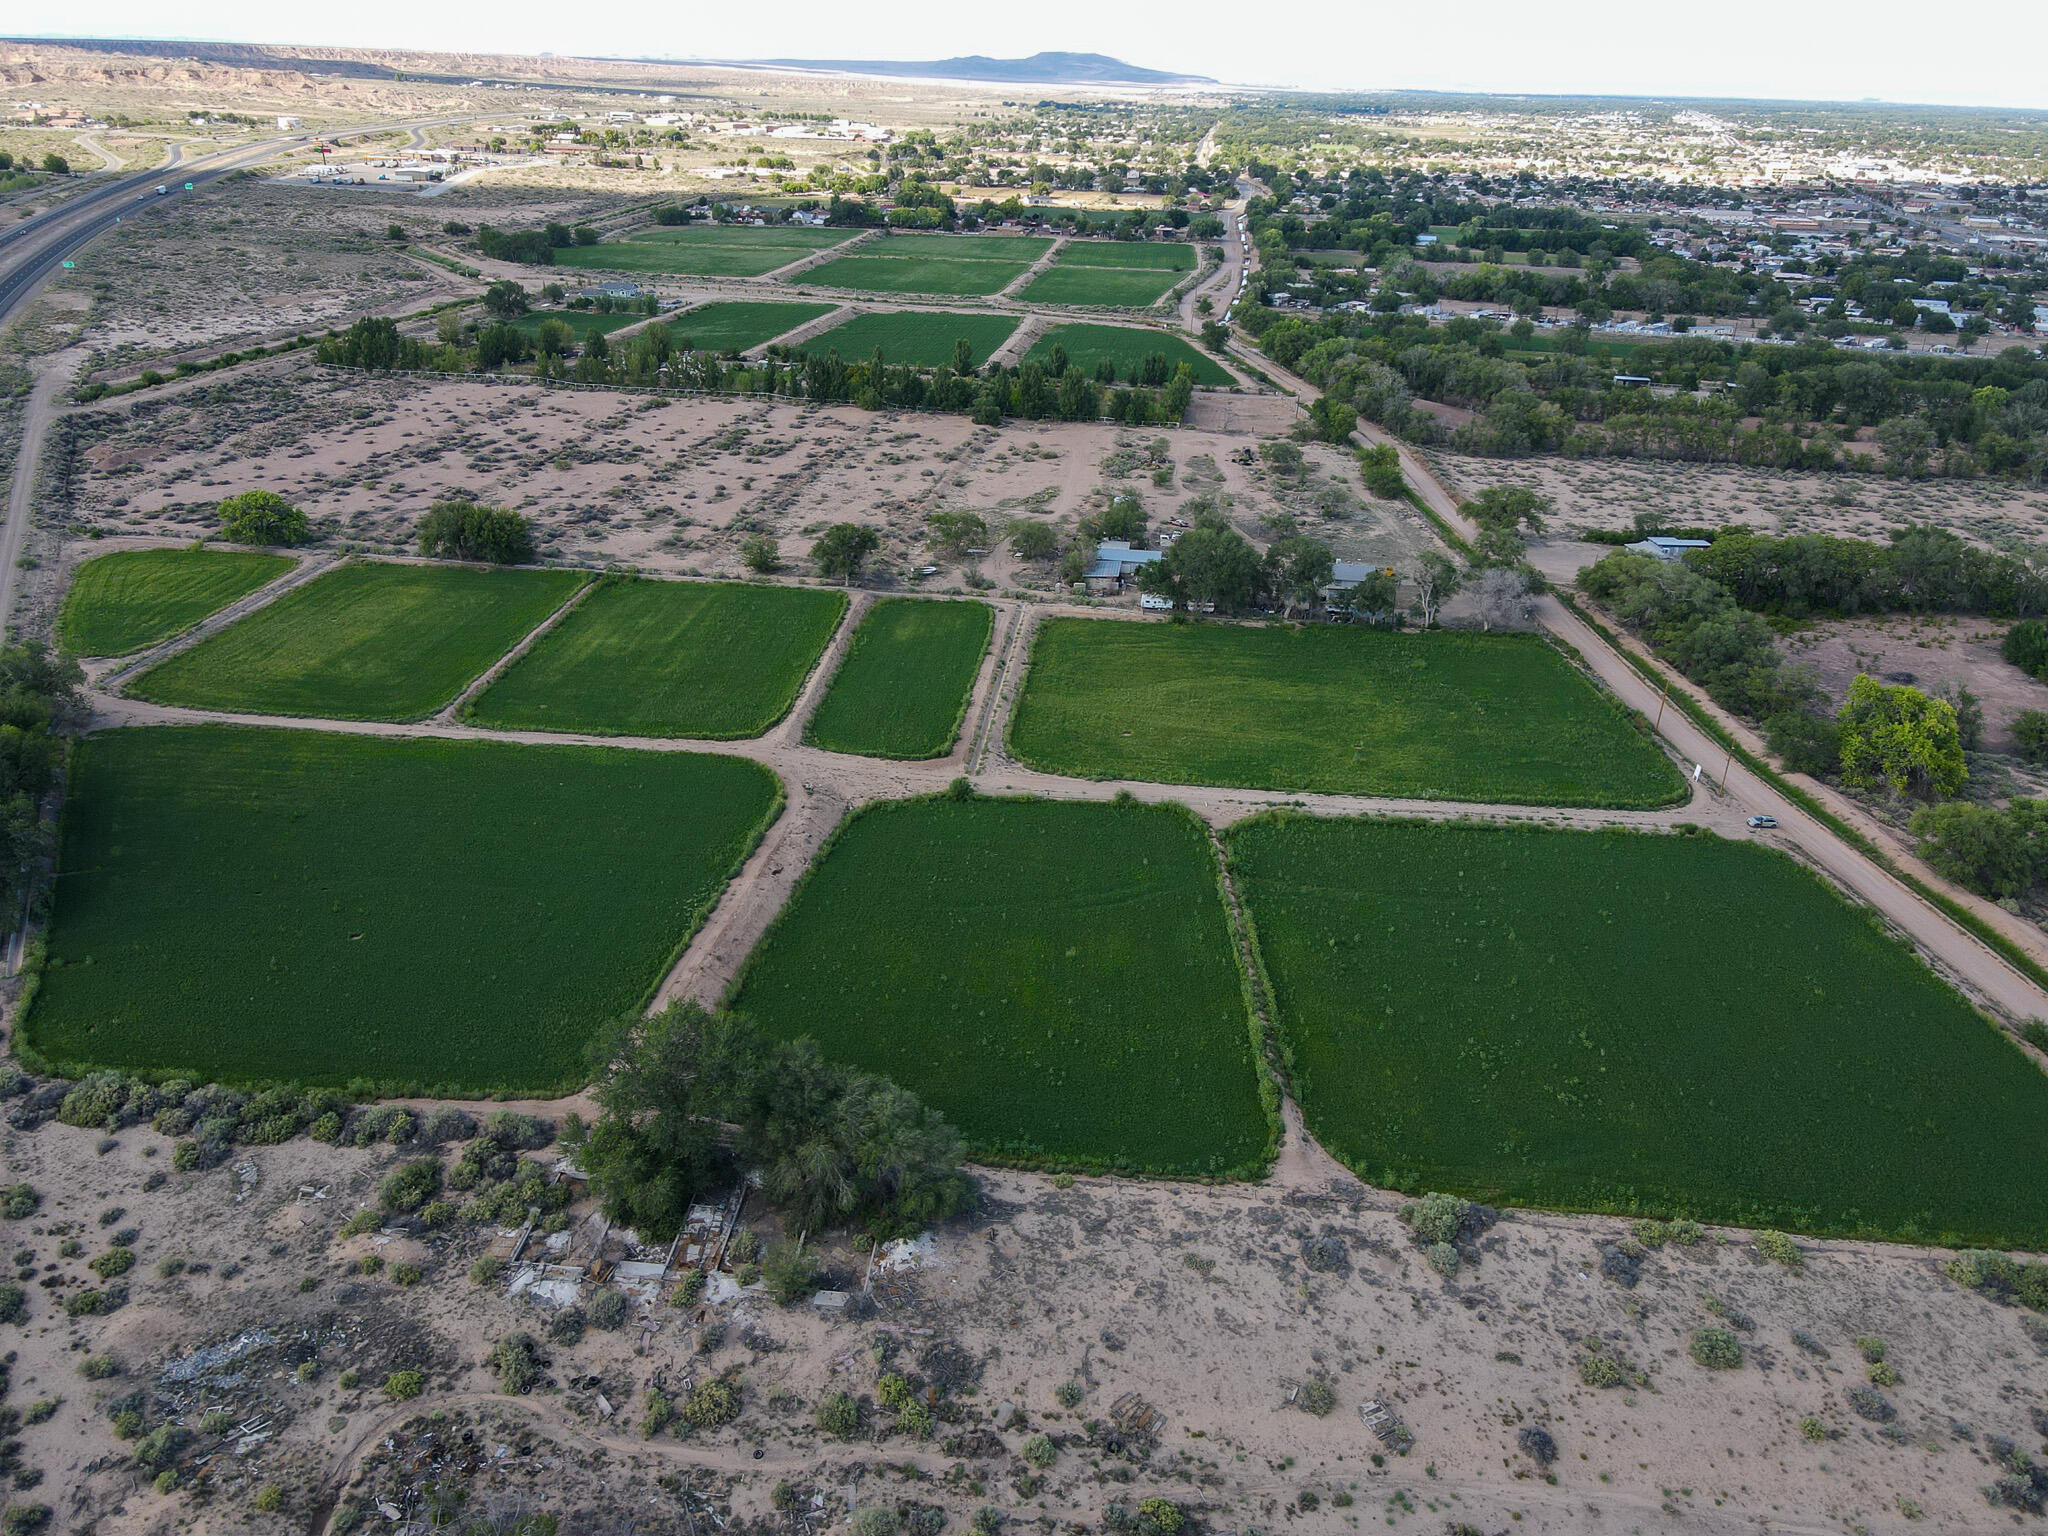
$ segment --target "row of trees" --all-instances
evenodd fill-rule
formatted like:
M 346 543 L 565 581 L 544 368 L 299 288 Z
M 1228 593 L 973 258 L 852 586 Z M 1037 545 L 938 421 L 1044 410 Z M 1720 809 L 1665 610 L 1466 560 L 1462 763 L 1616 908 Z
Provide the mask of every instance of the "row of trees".
M 2048 613 L 2048 571 L 2027 557 L 1992 552 L 1970 545 L 1953 533 L 1927 524 L 1894 531 L 1889 543 L 1821 535 L 1768 536 L 1737 528 L 1720 529 L 1707 549 L 1688 552 L 1686 564 L 1724 587 L 1744 609 L 1793 617 L 1891 612 L 1940 613 L 1966 612 L 2013 618 Z
M 43 810 L 57 783 L 65 753 L 58 733 L 73 722 L 81 707 L 77 690 L 84 677 L 76 662 L 34 641 L 0 647 L 0 932 L 13 933 L 22 915 L 25 894 L 35 887 L 38 871 L 53 853 L 52 825 Z
M 482 254 L 488 258 L 531 265 L 552 265 L 555 251 L 579 245 L 587 246 L 599 243 L 600 233 L 589 225 L 569 226 L 550 222 L 541 229 L 519 230 L 503 230 L 487 224 L 479 225 L 475 232 L 476 243 Z
M 1559 451 L 1573 456 L 1656 457 L 1809 469 L 1864 469 L 1871 463 L 1843 447 L 1861 429 L 1872 428 L 1886 472 L 1904 476 L 1989 474 L 2029 480 L 2048 478 L 2048 357 L 2033 347 L 2011 345 L 1994 358 L 1850 357 L 1823 341 L 1763 349 L 1698 338 L 1639 347 L 1625 366 L 1673 389 L 1663 394 L 1616 383 L 1613 361 L 1586 355 L 1589 333 L 1571 328 L 1550 332 L 1534 361 L 1509 358 L 1509 345 L 1540 347 L 1526 321 L 1504 332 L 1496 322 L 1454 319 L 1437 328 L 1418 316 L 1328 314 L 1315 319 L 1244 305 L 1238 316 L 1270 356 L 1384 428 L 1419 442 L 1448 442 L 1462 451 L 1497 456 Z M 1471 408 L 1478 418 L 1453 431 L 1415 403 L 1419 398 Z M 1708 381 L 1723 387 L 1704 395 L 1696 392 Z
M 847 402 L 869 409 L 927 409 L 970 415 L 977 423 L 994 424 L 1006 418 L 1116 421 L 1136 425 L 1166 425 L 1184 418 L 1196 385 L 1189 363 L 1168 368 L 1165 354 L 1146 355 L 1131 368 L 1144 383 L 1119 384 L 1113 364 L 1100 364 L 1094 377 L 1069 360 L 1059 372 L 1035 360 L 1013 367 L 975 366 L 972 343 L 960 338 L 952 364 L 929 369 L 888 363 L 880 351 L 851 363 L 832 351 L 821 353 L 787 350 L 750 364 L 680 347 L 668 326 L 649 326 L 619 343 L 592 331 L 571 360 L 565 325 L 552 331 L 544 320 L 535 336 L 506 319 L 479 329 L 473 348 L 404 336 L 390 319 L 365 319 L 319 343 L 315 354 L 323 364 L 375 371 L 494 372 L 533 361 L 538 376 L 593 384 L 779 395 L 821 402 Z
M 915 1231 L 959 1212 L 971 1199 L 971 1186 L 958 1167 L 964 1151 L 957 1131 L 908 1092 L 883 1078 L 826 1060 L 812 1040 L 770 1041 L 748 1020 L 686 1001 L 650 1019 L 622 1020 L 601 1034 L 592 1050 L 599 1114 L 580 1155 L 608 1217 L 657 1242 L 678 1233 L 696 1196 L 742 1172 L 758 1174 L 767 1197 L 784 1209 L 790 1224 L 816 1231 L 852 1223 L 882 1238 Z
M 1581 573 L 1577 585 L 1727 709 L 1763 724 L 1769 744 L 1790 770 L 1839 779 L 1852 787 L 1934 800 L 1957 794 L 1967 775 L 1964 753 L 1981 731 L 1981 708 L 1965 690 L 1946 700 L 1906 685 L 1887 685 L 1859 675 L 1838 712 L 1827 714 L 1822 692 L 1810 672 L 1783 662 L 1766 621 L 1740 607 L 1727 587 L 1688 565 L 1622 552 L 1607 557 Z

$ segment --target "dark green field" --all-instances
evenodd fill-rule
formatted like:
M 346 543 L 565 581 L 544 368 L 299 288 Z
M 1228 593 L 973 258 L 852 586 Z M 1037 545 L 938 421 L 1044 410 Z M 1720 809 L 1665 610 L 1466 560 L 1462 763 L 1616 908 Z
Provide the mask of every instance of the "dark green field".
M 879 345 L 886 364 L 934 367 L 952 362 L 957 339 L 969 339 L 977 368 L 1013 334 L 1021 319 L 1018 315 L 937 311 L 895 311 L 863 313 L 802 343 L 801 352 L 823 354 L 836 349 L 844 362 L 866 360 Z
M 911 232 L 888 234 L 859 248 L 860 254 L 898 258 L 910 257 L 961 260 L 988 260 L 1006 262 L 1021 268 L 1038 259 L 1052 246 L 1052 240 L 1046 237 L 996 234 L 968 235 Z
M 829 312 L 834 306 L 820 303 L 759 301 L 726 301 L 710 303 L 677 315 L 669 324 L 672 339 L 679 349 L 717 352 L 747 351 Z
M 25 1031 L 34 1048 L 61 1065 L 171 1071 L 206 1080 L 284 1079 L 339 1086 L 354 1080 L 465 1095 L 504 1089 L 553 1095 L 583 1081 L 582 1048 L 596 1024 L 642 1005 L 754 844 L 780 794 L 769 771 L 744 759 L 594 748 L 342 736 L 314 731 L 192 727 L 112 731 L 81 743 L 66 804 L 48 968 Z
M 644 226 L 631 232 L 631 241 L 669 244 L 715 249 L 744 248 L 775 249 L 790 252 L 790 260 L 807 251 L 822 249 L 851 239 L 859 232 L 847 229 L 822 229 L 796 225 L 769 226 L 657 225 Z
M 158 703 L 250 713 L 299 715 L 333 719 L 410 720 L 427 716 L 449 703 L 588 579 L 571 571 L 354 562 L 324 574 L 144 673 L 127 692 Z
M 1196 247 L 1191 244 L 1171 244 L 1128 241 L 1070 241 L 1055 259 L 1055 266 L 1161 270 L 1183 273 L 1195 270 L 1198 260 Z
M 807 286 L 833 287 L 874 292 L 964 296 L 995 294 L 1028 268 L 1028 258 L 1012 262 L 930 256 L 888 256 L 869 254 L 873 247 L 859 247 L 854 254 L 838 257 L 799 273 L 790 281 Z
M 952 750 L 992 629 L 993 612 L 984 602 L 889 598 L 877 602 L 864 615 L 830 687 L 808 725 L 807 739 L 828 750 L 897 759 L 942 757 Z
M 555 266 L 586 271 L 744 277 L 759 276 L 801 258 L 802 252 L 769 247 L 707 248 L 683 244 L 643 242 L 615 242 L 583 247 L 562 248 L 555 252 Z
M 1168 1174 L 1258 1174 L 1272 1145 L 1211 847 L 1201 827 L 1182 812 L 1133 804 L 930 799 L 881 803 L 846 824 L 758 950 L 738 985 L 734 1004 L 779 1037 L 813 1036 L 827 1055 L 887 1075 L 948 1117 L 983 1159 L 1082 1164 Z
M 504 728 L 696 739 L 733 739 L 757 736 L 787 713 L 847 606 L 843 592 L 727 583 L 614 580 L 594 592 L 469 704 L 469 717 L 478 724 Z
M 198 548 L 124 550 L 96 557 L 79 565 L 58 618 L 57 639 L 63 649 L 78 656 L 119 656 L 141 650 L 179 634 L 290 570 L 295 562 L 289 556 Z
M 1230 860 L 1258 934 L 1307 1123 L 1323 1144 L 1369 1181 L 1413 1191 L 1438 1188 L 1497 1203 L 1661 1214 L 1904 1240 L 2039 1249 L 2048 1245 L 2048 1189 L 2036 1175 L 2048 1150 L 2048 1078 L 1872 921 L 1789 860 L 1759 847 L 1702 837 L 1296 818 L 1253 821 L 1230 834 Z
M 1181 273 L 1167 270 L 1069 264 L 1056 260 L 1017 295 L 1022 302 L 1065 305 L 1143 308 L 1154 305 L 1180 281 Z
M 1026 361 L 1046 362 L 1055 344 L 1064 348 L 1070 360 L 1092 376 L 1098 363 L 1106 359 L 1115 367 L 1120 379 L 1127 379 L 1149 354 L 1163 354 L 1173 367 L 1185 362 L 1191 367 L 1197 385 L 1228 388 L 1234 381 L 1229 373 L 1207 353 L 1182 338 L 1161 331 L 1133 326 L 1069 324 L 1052 327 L 1043 332 L 1026 354 Z
M 608 334 L 648 319 L 644 314 L 619 311 L 601 313 L 595 310 L 562 310 L 529 311 L 513 322 L 516 327 L 531 338 L 538 335 L 541 323 L 547 320 L 558 320 L 566 326 L 579 346 L 593 334 Z
M 1439 631 L 1409 634 L 1356 628 L 1156 624 L 1061 618 L 1043 622 L 1012 728 L 1012 747 L 1031 766 L 1088 777 L 1469 801 L 1620 807 L 1661 806 L 1686 797 L 1681 777 L 1634 721 L 1538 636 Z

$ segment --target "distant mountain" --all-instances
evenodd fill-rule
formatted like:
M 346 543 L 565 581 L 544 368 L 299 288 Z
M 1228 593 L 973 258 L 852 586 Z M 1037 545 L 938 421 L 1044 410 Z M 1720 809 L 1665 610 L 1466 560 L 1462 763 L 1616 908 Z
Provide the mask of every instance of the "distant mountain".
M 1209 77 L 1171 73 L 1143 68 L 1101 54 L 1042 51 L 1027 58 L 999 59 L 978 55 L 931 61 L 825 60 L 777 59 L 741 61 L 752 65 L 910 78 L 929 78 L 998 83 L 1065 85 L 1206 85 L 1218 83 Z

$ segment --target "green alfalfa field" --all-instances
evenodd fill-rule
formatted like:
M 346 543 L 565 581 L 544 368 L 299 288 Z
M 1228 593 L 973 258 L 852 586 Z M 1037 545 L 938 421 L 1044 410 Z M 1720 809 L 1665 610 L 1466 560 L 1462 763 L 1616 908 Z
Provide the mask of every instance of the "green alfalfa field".
M 993 612 L 985 602 L 885 597 L 865 612 L 828 690 L 808 724 L 807 739 L 831 751 L 900 759 L 940 758 L 952 750 L 993 628 Z
M 1277 813 L 1238 825 L 1227 852 L 1274 1000 L 1295 1093 L 1312 1134 L 1368 1182 L 1409 1191 L 1444 1190 L 1499 1204 L 1664 1215 L 1848 1236 L 2038 1249 L 2048 1245 L 2048 1192 L 2036 1174 L 2048 1152 L 2048 1075 L 1862 911 L 1783 855 L 1757 845 L 1698 835 L 1324 819 Z
M 467 705 L 470 720 L 488 727 L 670 738 L 735 739 L 757 736 L 787 713 L 842 618 L 848 599 L 839 591 L 733 583 L 608 578 Z
M 1671 804 L 1685 797 L 1683 780 L 1640 723 L 1578 673 L 1565 656 L 1537 635 L 1435 631 L 1411 634 L 1347 626 L 1177 625 L 1053 617 L 1041 624 L 1011 730 L 1012 750 L 1030 766 L 1081 777 L 1482 802 L 1640 808 Z
M 128 686 L 131 694 L 155 703 L 238 712 L 355 720 L 413 721 L 446 705 L 589 580 L 583 572 L 353 561 L 322 574 L 151 668 Z
M 61 648 L 77 656 L 111 657 L 130 654 L 179 635 L 215 613 L 289 571 L 295 563 L 292 557 L 252 551 L 230 551 L 193 546 L 123 550 L 97 556 L 78 566 L 58 617 L 57 636 Z
M 1276 1127 L 1219 887 L 1219 873 L 1205 828 L 1184 810 L 1136 804 L 979 799 L 888 800 L 855 815 L 838 831 L 736 983 L 731 1004 L 781 1038 L 814 1037 L 825 1053 L 889 1077 L 944 1114 L 983 1160 L 1187 1176 L 1257 1176 L 1271 1154 Z
M 582 1081 L 584 1044 L 598 1024 L 643 1005 L 778 810 L 782 791 L 768 769 L 737 757 L 235 727 L 166 727 L 109 731 L 80 742 L 64 811 L 47 964 L 24 1030 L 30 1051 L 65 1071 L 108 1067 L 237 1082 L 274 1079 L 337 1087 L 359 1080 L 399 1092 L 559 1094 Z

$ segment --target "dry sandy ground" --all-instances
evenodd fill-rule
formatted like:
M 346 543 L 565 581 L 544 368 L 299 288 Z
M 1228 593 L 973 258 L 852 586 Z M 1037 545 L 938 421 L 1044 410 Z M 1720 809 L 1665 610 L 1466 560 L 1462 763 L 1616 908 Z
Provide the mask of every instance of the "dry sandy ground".
M 1773 533 L 1822 533 L 1884 540 L 1897 528 L 1929 521 L 1989 547 L 2048 543 L 2048 490 L 1997 481 L 1889 480 L 1880 475 L 1817 474 L 1652 460 L 1486 459 L 1435 452 L 1428 459 L 1438 473 L 1464 498 L 1495 484 L 1529 484 L 1554 501 L 1556 525 L 1602 530 L 1629 529 L 1639 513 L 1656 512 L 1680 526 L 1738 523 Z
M 94 371 L 116 374 L 196 348 L 206 352 L 343 326 L 363 314 L 407 311 L 477 292 L 477 283 L 404 254 L 386 235 L 395 222 L 414 240 L 439 239 L 446 219 L 530 226 L 549 220 L 580 222 L 615 200 L 507 190 L 488 195 L 458 191 L 424 202 L 415 195 L 366 191 L 342 196 L 319 188 L 238 181 L 229 186 L 213 185 L 149 210 L 81 250 L 63 285 L 96 296 L 84 339 L 95 348 Z
M 331 537 L 368 550 L 399 551 L 433 501 L 460 494 L 509 505 L 537 519 L 548 556 L 667 572 L 737 573 L 739 543 L 751 532 L 774 536 L 786 560 L 800 564 L 819 531 L 835 521 L 865 522 L 886 531 L 879 571 L 899 579 L 937 563 L 942 584 L 966 574 L 931 546 L 924 520 L 935 511 L 974 511 L 987 519 L 992 543 L 1015 522 L 1044 519 L 1064 532 L 1118 491 L 1135 491 L 1154 523 L 1216 509 L 1263 543 L 1285 519 L 1331 540 L 1341 557 L 1404 563 L 1429 535 L 1405 505 L 1368 501 L 1350 455 L 1312 444 L 1302 476 L 1276 477 L 1255 454 L 1256 438 L 1222 428 L 1152 433 L 1113 425 L 1016 422 L 984 429 L 959 416 L 886 413 L 741 399 L 666 398 L 525 384 L 374 378 L 320 370 L 297 358 L 71 415 L 72 471 L 66 519 L 74 533 L 194 535 L 211 529 L 218 499 L 257 486 L 299 503 Z M 978 563 L 980 580 L 1022 587 L 1052 586 L 1052 569 L 1013 561 L 1005 546 Z
M 128 1532 L 314 1529 L 335 1494 L 391 1500 L 415 1512 L 427 1481 L 459 1477 L 478 1510 L 517 1504 L 576 1516 L 564 1529 L 605 1530 L 718 1505 L 763 1516 L 778 1480 L 822 1496 L 821 1522 L 857 1503 L 909 1500 L 943 1507 L 956 1530 L 982 1504 L 1024 1521 L 1098 1523 L 1106 1503 L 1162 1494 L 1200 1512 L 1210 1527 L 1444 1530 L 1449 1520 L 1492 1531 L 1988 1531 L 2011 1518 L 1984 1503 L 1991 1435 L 2036 1447 L 2048 1383 L 2022 1318 L 1951 1285 L 1921 1251 L 1814 1243 L 1799 1274 L 1762 1262 L 1739 1233 L 1650 1253 L 1633 1288 L 1601 1275 L 1601 1245 L 1627 1235 L 1618 1221 L 1509 1214 L 1484 1234 L 1448 1283 L 1421 1262 L 1391 1204 L 1295 1141 L 1264 1185 L 1213 1188 L 984 1172 L 980 1211 L 938 1233 L 920 1273 L 881 1283 L 873 1317 L 836 1323 L 750 1295 L 702 1314 L 727 1330 L 707 1356 L 695 1315 L 656 1303 L 624 1330 L 546 1346 L 550 1386 L 526 1398 L 503 1398 L 481 1362 L 494 1340 L 519 1327 L 544 1338 L 549 1313 L 464 1278 L 488 1231 L 337 1237 L 401 1154 L 288 1143 L 144 1191 L 171 1143 L 139 1128 L 97 1155 L 98 1134 L 52 1125 L 6 1142 L 8 1167 L 45 1197 L 37 1216 L 6 1229 L 19 1265 L 57 1278 L 9 1333 L 16 1407 L 59 1397 L 55 1417 L 21 1433 L 62 1529 Z M 979 1388 L 956 1394 L 929 1442 L 887 1433 L 884 1411 L 852 1443 L 822 1439 L 809 1410 L 835 1388 L 873 1398 L 878 1362 L 928 1376 L 942 1347 Z M 151 1422 L 222 1406 L 262 1438 L 201 1436 L 207 1492 L 155 1493 L 112 1431 L 106 1405 L 141 1388 Z M 637 1433 L 642 1390 L 736 1369 L 746 1404 L 737 1424 L 686 1441 Z M 129 1226 L 137 1228 L 130 1303 L 110 1316 L 68 1322 L 55 1298 L 93 1280 L 83 1262 Z M 1882 1337 L 1903 1380 L 1887 1394 L 1899 1415 L 1880 1431 L 1844 1403 L 1865 1372 L 1854 1339 Z M 1156 1449 L 1138 1456 L 1109 1449 L 1111 1404 L 1136 1392 L 1162 1415 Z M 164 1378 L 165 1365 L 260 1327 L 275 1339 L 194 1385 Z M 1684 1349 L 1692 1328 L 1734 1319 L 1748 1362 L 1735 1372 L 1706 1372 Z M 1647 1385 L 1592 1390 L 1577 1376 L 1590 1339 L 1647 1373 Z M 1366 1399 L 1380 1399 L 1416 1437 L 1407 1456 L 1383 1454 L 1358 1418 Z M 450 1409 L 438 1472 L 411 1463 L 419 1431 L 390 1432 L 435 1409 Z M 1289 1406 L 1290 1391 L 1313 1375 L 1335 1386 L 1336 1410 L 1323 1419 Z M 392 1369 L 427 1373 L 425 1397 L 393 1406 L 375 1388 Z M 1545 1429 L 1559 1448 L 1551 1483 L 1519 1445 L 1524 1429 Z M 1062 1447 L 1041 1483 L 1016 1453 L 1039 1431 Z M 865 1257 L 834 1245 L 822 1257 L 839 1283 L 858 1289 Z M 94 1384 L 77 1369 L 87 1355 L 112 1355 L 123 1373 Z M 252 1501 L 268 1485 L 285 1490 L 282 1511 L 257 1515 Z M 387 1278 L 401 1258 L 427 1271 L 410 1290 Z M 388 1261 L 376 1277 L 348 1273 L 371 1252 Z M 1053 1395 L 1068 1380 L 1085 1393 L 1070 1413 Z M 1829 1358 L 1796 1347 L 1791 1329 L 1811 1333 Z M 208 1269 L 161 1278 L 164 1258 Z M 1801 1435 L 1808 1414 L 1826 1425 L 1822 1441 Z M 79 1258 L 58 1257 L 65 1236 L 83 1239 Z M 599 1391 L 622 1413 L 599 1418 Z
M 1987 618 L 1938 616 L 1903 616 L 1816 624 L 1790 637 L 1782 647 L 1789 659 L 1812 667 L 1829 698 L 1838 704 L 1858 672 L 1908 681 L 1927 691 L 1943 691 L 1960 683 L 1976 693 L 1984 708 L 1986 752 L 2011 752 L 2010 720 L 2023 710 L 2048 710 L 2048 685 L 2003 660 L 1998 650 L 2008 623 Z

